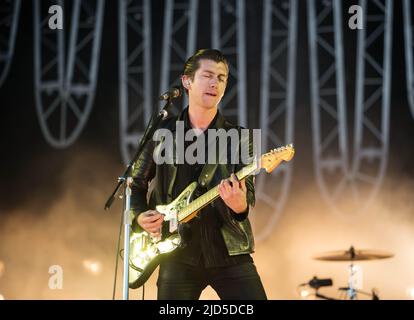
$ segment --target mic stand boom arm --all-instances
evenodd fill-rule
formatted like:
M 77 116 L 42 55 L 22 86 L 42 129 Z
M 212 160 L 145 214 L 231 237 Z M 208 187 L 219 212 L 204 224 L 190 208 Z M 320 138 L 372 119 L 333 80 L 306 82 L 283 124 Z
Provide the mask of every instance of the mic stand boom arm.
M 128 300 L 129 280 L 129 259 L 130 227 L 131 223 L 130 218 L 130 202 L 132 178 L 131 175 L 132 166 L 139 157 L 142 152 L 144 146 L 148 140 L 148 139 L 152 137 L 155 131 L 159 126 L 160 122 L 167 117 L 172 107 L 171 99 L 168 99 L 166 104 L 162 110 L 157 114 L 154 113 L 149 122 L 140 141 L 135 155 L 130 162 L 122 176 L 118 177 L 118 183 L 113 192 L 107 200 L 105 204 L 105 210 L 109 209 L 113 202 L 116 195 L 120 189 L 121 185 L 125 185 L 125 211 L 123 212 L 124 216 L 124 254 L 123 277 L 123 300 Z

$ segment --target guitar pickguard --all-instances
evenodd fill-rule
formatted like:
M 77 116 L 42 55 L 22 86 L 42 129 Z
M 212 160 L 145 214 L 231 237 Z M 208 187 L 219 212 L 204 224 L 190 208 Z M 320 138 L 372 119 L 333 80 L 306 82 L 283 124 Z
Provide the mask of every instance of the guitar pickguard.
M 181 193 L 174 201 L 167 205 L 159 205 L 155 207 L 157 211 L 164 215 L 164 221 L 168 221 L 169 225 L 169 232 L 172 233 L 176 231 L 178 227 L 178 213 L 189 204 L 193 194 L 197 186 L 197 182 L 193 182 L 185 189 Z

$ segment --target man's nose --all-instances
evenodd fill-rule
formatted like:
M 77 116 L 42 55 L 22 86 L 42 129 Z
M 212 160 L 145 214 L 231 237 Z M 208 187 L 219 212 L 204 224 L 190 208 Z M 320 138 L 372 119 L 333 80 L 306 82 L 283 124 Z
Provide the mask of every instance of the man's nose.
M 218 80 L 216 78 L 212 78 L 210 81 L 210 86 L 212 87 L 216 87 L 218 84 Z

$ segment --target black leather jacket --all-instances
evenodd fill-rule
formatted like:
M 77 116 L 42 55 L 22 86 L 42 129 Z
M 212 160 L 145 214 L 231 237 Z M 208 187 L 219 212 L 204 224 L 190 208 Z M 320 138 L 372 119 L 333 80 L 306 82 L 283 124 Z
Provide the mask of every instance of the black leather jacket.
M 136 217 L 141 213 L 150 209 L 155 209 L 155 206 L 161 204 L 167 204 L 174 200 L 172 196 L 177 169 L 175 156 L 175 151 L 173 156 L 174 164 L 167 164 L 157 165 L 153 159 L 153 154 L 154 150 L 160 142 L 150 139 L 146 144 L 142 153 L 138 160 L 133 164 L 132 175 L 133 179 L 131 201 L 131 209 L 134 214 L 134 219 L 132 225 L 133 231 L 137 232 L 142 230 L 136 221 Z M 227 248 L 229 255 L 236 255 L 250 253 L 254 252 L 254 239 L 250 223 L 248 218 L 249 208 L 245 213 L 237 214 L 227 207 L 221 199 L 217 199 L 213 204 L 221 214 L 223 222 L 220 230 Z M 227 164 L 219 164 L 207 187 L 209 189 L 219 184 L 222 179 L 229 177 L 231 173 L 239 171 L 243 167 L 243 163 L 237 164 L 230 164 L 231 152 L 230 146 L 228 143 L 227 153 L 228 159 Z M 249 206 L 253 206 L 255 202 L 254 183 L 253 176 L 246 178 L 247 196 L 247 201 Z M 175 143 L 176 120 L 183 119 L 183 112 L 178 116 L 168 118 L 162 122 L 161 127 L 172 131 L 174 135 L 174 145 Z M 216 129 L 221 128 L 227 130 L 234 128 L 238 129 L 240 134 L 241 127 L 235 126 L 225 120 L 223 116 L 219 113 L 215 125 Z M 253 150 L 250 138 L 249 145 L 249 150 Z

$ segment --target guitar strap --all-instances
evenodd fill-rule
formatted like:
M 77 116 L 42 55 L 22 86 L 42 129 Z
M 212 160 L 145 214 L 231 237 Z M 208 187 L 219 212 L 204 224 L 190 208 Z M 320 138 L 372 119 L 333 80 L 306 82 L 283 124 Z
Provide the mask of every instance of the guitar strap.
M 198 185 L 204 188 L 205 188 L 208 186 L 212 179 L 218 166 L 218 162 L 216 161 L 217 162 L 213 164 L 207 163 L 203 166 L 203 168 L 198 179 Z
M 220 159 L 225 159 L 226 158 L 226 154 L 220 154 L 220 151 L 223 153 L 227 153 L 227 150 L 220 150 L 219 146 L 219 141 L 217 136 L 215 142 L 215 144 L 211 144 L 207 147 L 211 148 L 214 147 L 216 148 L 216 159 L 215 163 L 210 163 L 206 162 L 201 171 L 200 175 L 198 179 L 198 187 L 207 188 L 207 187 L 211 181 L 217 169 Z

